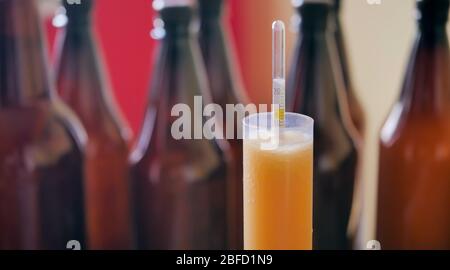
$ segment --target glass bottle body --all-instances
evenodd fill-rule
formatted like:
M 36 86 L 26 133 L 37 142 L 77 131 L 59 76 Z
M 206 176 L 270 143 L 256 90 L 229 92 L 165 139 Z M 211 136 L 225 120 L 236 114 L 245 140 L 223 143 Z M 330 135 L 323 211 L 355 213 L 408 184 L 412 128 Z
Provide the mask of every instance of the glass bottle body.
M 136 147 L 132 154 L 132 168 L 138 242 L 140 249 L 222 249 L 228 248 L 226 217 L 226 192 L 228 165 L 229 158 L 216 141 L 204 139 L 195 139 L 194 135 L 203 131 L 202 106 L 194 108 L 196 102 L 209 104 L 209 95 L 205 73 L 198 44 L 191 36 L 188 26 L 191 18 L 191 9 L 187 7 L 172 7 L 161 10 L 161 17 L 165 24 L 165 36 L 161 43 L 151 87 L 151 96 L 141 134 Z M 178 137 L 180 129 L 175 128 L 181 116 L 191 120 L 192 126 L 184 138 Z
M 124 125 L 111 94 L 109 86 L 105 79 L 102 63 L 98 56 L 98 50 L 91 26 L 90 12 L 83 6 L 88 4 L 83 2 L 82 5 L 66 5 L 69 22 L 61 35 L 57 45 L 59 60 L 57 72 L 58 89 L 61 97 L 75 112 L 79 117 L 86 130 L 88 137 L 85 154 L 86 158 L 85 175 L 85 196 L 86 208 L 87 240 L 89 249 L 127 249 L 132 248 L 132 235 L 130 197 L 129 166 L 128 162 L 130 137 L 129 131 Z
M 347 229 L 352 206 L 353 192 L 358 156 L 358 152 L 353 139 L 348 130 L 348 124 L 345 120 L 347 111 L 343 110 L 339 95 L 343 86 L 336 46 L 331 32 L 327 29 L 329 6 L 322 4 L 306 4 L 298 8 L 302 17 L 301 31 L 294 58 L 294 62 L 288 80 L 287 91 L 291 109 L 295 112 L 310 116 L 315 120 L 314 143 L 314 249 L 348 249 Z
M 450 249 L 450 213 L 448 209 L 450 202 L 450 99 L 450 58 L 448 40 L 444 22 L 432 25 L 428 22 L 422 20 L 419 24 L 420 31 L 412 53 L 401 96 L 394 106 L 381 131 L 380 142 L 379 184 L 378 197 L 377 238 L 382 244 L 383 249 Z M 448 1 L 447 7 L 440 10 L 448 12 Z M 426 13 L 423 18 L 429 18 Z
M 224 112 L 226 112 L 227 104 L 236 105 L 242 104 L 244 107 L 247 103 L 247 98 L 243 91 L 236 64 L 233 51 L 229 41 L 229 37 L 222 23 L 222 16 L 225 2 L 222 0 L 199 0 L 200 19 L 199 42 L 209 81 L 211 92 L 212 101 L 220 106 Z M 223 130 L 224 136 L 229 144 L 233 167 L 232 176 L 227 184 L 228 196 L 228 217 L 230 244 L 230 248 L 235 249 L 243 249 L 243 243 L 243 164 L 243 142 L 239 135 L 240 123 L 242 124 L 243 110 L 237 112 L 234 118 L 234 123 L 227 123 L 226 113 L 224 113 L 222 121 L 224 126 Z M 233 128 L 228 133 L 233 136 L 227 138 L 227 127 Z
M 76 240 L 83 244 L 85 239 L 83 201 L 83 157 L 82 148 L 85 141 L 85 133 L 75 116 L 53 94 L 53 88 L 48 78 L 44 44 L 41 35 L 40 23 L 34 1 L 18 0 L 6 0 L 0 2 L 0 153 L 0 249 L 65 249 L 68 241 Z
M 357 96 L 351 79 L 351 75 L 349 61 L 346 48 L 345 39 L 341 24 L 340 13 L 341 0 L 335 0 L 335 6 L 332 11 L 331 16 L 331 22 L 333 25 L 335 38 L 342 70 L 342 74 L 345 86 L 344 88 L 347 103 L 350 114 L 351 120 L 357 131 L 360 138 L 363 139 L 365 131 L 365 114 L 360 101 Z

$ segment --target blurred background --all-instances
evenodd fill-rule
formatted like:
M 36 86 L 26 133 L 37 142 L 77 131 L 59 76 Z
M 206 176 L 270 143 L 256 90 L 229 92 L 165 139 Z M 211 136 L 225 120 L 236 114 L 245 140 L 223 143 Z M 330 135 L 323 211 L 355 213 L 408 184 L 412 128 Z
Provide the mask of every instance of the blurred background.
M 415 0 L 381 0 L 379 4 L 369 4 L 369 0 L 352 0 L 343 2 L 342 18 L 355 90 L 365 110 L 367 119 L 367 132 L 363 171 L 364 191 L 363 221 L 360 233 L 360 244 L 374 238 L 375 223 L 374 222 L 375 210 L 378 149 L 378 136 L 380 127 L 394 101 L 398 96 L 415 33 L 415 22 L 414 18 Z M 152 59 L 157 42 L 151 38 L 150 34 L 155 16 L 150 0 L 135 0 L 131 1 L 113 0 L 97 0 L 95 23 L 117 101 L 136 135 L 139 131 L 147 101 L 149 78 L 152 71 Z M 230 0 L 226 18 L 228 27 L 232 35 L 245 87 L 253 103 L 270 103 L 271 95 L 271 22 L 276 19 L 281 19 L 290 24 L 295 13 L 290 0 Z M 294 27 L 289 27 L 288 36 L 288 62 L 295 42 Z M 50 16 L 46 22 L 50 47 L 54 44 L 55 32 Z

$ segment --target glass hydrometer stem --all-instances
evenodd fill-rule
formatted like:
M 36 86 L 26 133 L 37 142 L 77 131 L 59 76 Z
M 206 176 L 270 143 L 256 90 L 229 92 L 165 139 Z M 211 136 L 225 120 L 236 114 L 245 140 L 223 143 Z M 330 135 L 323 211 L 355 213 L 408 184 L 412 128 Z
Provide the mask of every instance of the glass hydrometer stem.
M 278 20 L 273 23 L 272 28 L 273 51 L 272 53 L 273 61 L 272 65 L 273 71 L 272 77 L 273 81 L 273 103 L 274 123 L 274 127 L 284 127 L 285 123 L 285 113 L 286 109 L 285 92 L 285 26 L 283 22 Z

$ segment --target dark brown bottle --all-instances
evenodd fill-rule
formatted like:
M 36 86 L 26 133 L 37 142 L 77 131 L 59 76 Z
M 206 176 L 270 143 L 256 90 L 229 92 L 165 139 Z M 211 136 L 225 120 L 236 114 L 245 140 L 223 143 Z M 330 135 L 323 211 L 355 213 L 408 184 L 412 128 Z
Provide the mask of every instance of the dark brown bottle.
M 46 52 L 35 2 L 27 0 L 1 0 L 0 5 L 0 249 L 65 249 L 68 241 L 77 240 L 84 246 L 85 241 L 83 205 L 83 157 L 81 149 L 85 140 L 84 130 L 71 112 L 55 95 L 54 88 L 47 74 Z
M 348 60 L 344 34 L 342 30 L 341 23 L 340 15 L 341 5 L 341 0 L 335 0 L 334 8 L 330 11 L 331 18 L 330 23 L 334 30 L 334 35 L 336 40 L 336 44 L 342 69 L 342 73 L 345 86 L 343 89 L 345 90 L 345 95 L 352 122 L 358 132 L 359 138 L 363 139 L 365 131 L 365 114 L 361 104 L 354 90 L 353 84 L 351 79 L 351 75 Z
M 69 4 L 64 0 L 68 23 L 60 35 L 56 45 L 59 60 L 57 71 L 58 89 L 61 97 L 78 115 L 88 134 L 88 141 L 86 146 L 85 189 L 85 199 L 88 249 L 128 249 L 132 247 L 132 237 L 130 199 L 129 165 L 128 161 L 129 151 L 130 133 L 123 122 L 105 77 L 104 70 L 97 47 L 95 35 L 91 29 L 91 10 L 94 0 L 84 0 L 79 4 Z
M 334 6 L 331 10 L 330 26 L 334 32 L 335 39 L 342 71 L 343 81 L 346 87 L 339 88 L 345 90 L 342 95 L 345 106 L 349 112 L 350 120 L 355 129 L 352 128 L 356 144 L 359 154 L 359 164 L 361 164 L 363 157 L 366 124 L 365 113 L 356 93 L 354 87 L 351 76 L 351 71 L 348 58 L 344 32 L 341 25 L 341 15 L 340 17 L 342 2 L 344 1 L 338 0 L 334 0 Z M 357 231 L 361 221 L 363 190 L 361 168 L 359 166 L 354 186 L 354 199 L 352 207 L 350 222 L 348 230 L 349 237 L 352 238 L 356 237 Z M 354 243 L 354 238 L 349 240 Z
M 191 32 L 190 24 L 193 12 L 190 6 L 167 6 L 159 11 L 164 28 L 154 31 L 163 35 L 153 76 L 150 92 L 150 100 L 142 129 L 136 148 L 131 155 L 134 190 L 135 213 L 136 219 L 139 249 L 228 249 L 226 198 L 227 172 L 227 157 L 215 140 L 195 139 L 195 129 L 205 121 L 194 107 L 194 103 L 203 97 L 203 104 L 210 104 L 207 80 L 198 44 Z M 192 120 L 193 125 L 188 137 L 180 138 L 173 132 L 175 121 L 179 121 L 182 115 Z M 178 111 L 179 107 L 192 110 L 192 116 Z
M 212 101 L 221 106 L 223 112 L 226 112 L 226 104 L 236 105 L 241 104 L 245 106 L 247 103 L 247 98 L 242 88 L 242 84 L 238 73 L 233 51 L 229 43 L 229 37 L 223 25 L 222 18 L 225 2 L 222 0 L 198 0 L 200 21 L 199 36 L 200 45 L 208 77 L 211 90 Z M 233 123 L 227 123 L 226 114 L 224 113 L 223 121 L 224 125 L 224 136 L 227 140 L 230 146 L 234 171 L 233 175 L 228 183 L 228 207 L 230 248 L 235 249 L 243 249 L 243 181 L 242 139 L 239 139 L 239 125 L 242 121 L 244 113 L 243 107 L 235 107 L 241 109 L 235 115 Z M 227 137 L 227 126 L 234 128 L 228 131 Z
M 380 142 L 380 155 L 377 226 L 377 238 L 381 243 L 383 249 L 450 249 L 450 84 L 450 57 L 446 26 L 448 20 L 449 0 L 418 0 L 418 33 L 410 60 L 400 98 L 395 104 L 381 131 Z
M 343 249 L 348 248 L 347 229 L 352 204 L 353 192 L 358 155 L 355 144 L 349 131 L 348 111 L 342 105 L 340 95 L 344 86 L 337 48 L 333 38 L 333 32 L 329 30 L 328 16 L 331 8 L 330 4 L 322 2 L 305 1 L 297 7 L 301 17 L 300 33 L 287 86 L 287 100 L 292 111 L 310 116 L 315 119 L 314 158 L 314 212 L 313 216 L 314 242 L 314 249 Z

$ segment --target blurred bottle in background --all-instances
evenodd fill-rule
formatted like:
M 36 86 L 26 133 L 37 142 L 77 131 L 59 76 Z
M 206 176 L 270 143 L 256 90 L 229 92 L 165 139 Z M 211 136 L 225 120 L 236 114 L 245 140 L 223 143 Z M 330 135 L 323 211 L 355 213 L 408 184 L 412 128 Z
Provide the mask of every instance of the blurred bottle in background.
M 82 147 L 86 139 L 84 131 L 74 115 L 57 98 L 47 72 L 46 53 L 35 1 L 25 0 L 1 0 L 0 5 L 0 249 L 65 249 L 69 239 L 85 243 L 83 204 L 83 162 Z
M 230 42 L 228 33 L 223 25 L 222 17 L 227 0 L 198 0 L 200 25 L 199 32 L 199 40 L 211 90 L 212 101 L 220 106 L 225 113 L 227 104 L 236 105 L 241 104 L 245 106 L 248 101 L 242 86 L 239 70 L 236 64 L 234 52 Z M 226 114 L 223 115 L 224 131 L 225 139 L 227 132 L 232 136 L 227 139 L 231 149 L 234 172 L 227 185 L 228 197 L 228 217 L 230 244 L 230 248 L 235 249 L 243 249 L 243 199 L 242 142 L 244 141 L 238 139 L 238 132 L 241 128 L 245 108 L 241 107 L 241 110 L 233 117 L 234 123 L 227 123 L 234 129 L 226 131 L 227 124 Z
M 418 0 L 418 33 L 407 71 L 401 96 L 394 106 L 381 131 L 377 227 L 377 238 L 381 243 L 383 249 L 450 249 L 450 76 L 450 58 L 446 26 L 448 20 L 449 0 Z
M 56 46 L 58 63 L 57 72 L 58 89 L 61 97 L 78 115 L 88 134 L 88 141 L 86 146 L 85 187 L 85 200 L 88 249 L 127 249 L 132 248 L 132 229 L 131 222 L 129 169 L 128 161 L 131 133 L 125 125 L 111 92 L 109 83 L 106 79 L 105 69 L 96 42 L 96 38 L 92 30 L 92 14 L 91 10 L 95 0 L 84 0 L 79 4 L 69 4 L 64 0 L 64 6 L 68 22 L 65 28 L 58 37 Z
M 175 6 L 172 1 L 159 1 L 153 6 L 160 9 L 160 17 L 155 24 L 160 26 L 151 32 L 154 37 L 162 39 L 154 72 L 150 92 L 150 100 L 140 136 L 131 157 L 134 189 L 134 199 L 139 249 L 228 249 L 227 232 L 227 202 L 226 194 L 228 157 L 215 140 L 194 139 L 194 130 L 200 128 L 201 133 L 203 120 L 202 115 L 194 107 L 195 97 L 203 99 L 204 104 L 210 103 L 210 93 L 198 43 L 193 37 L 190 26 L 193 15 L 192 7 L 184 1 L 177 1 Z M 192 120 L 193 125 L 188 132 L 192 139 L 175 139 L 171 131 L 175 121 L 180 121 L 179 116 Z M 173 111 L 175 104 L 191 110 L 192 116 L 179 111 Z M 221 141 L 223 147 L 227 141 Z
M 331 19 L 330 21 L 335 37 L 341 65 L 343 78 L 345 85 L 344 89 L 346 94 L 346 101 L 348 105 L 352 122 L 358 132 L 359 138 L 363 139 L 365 131 L 365 114 L 361 104 L 354 90 L 354 89 L 351 77 L 351 71 L 350 71 L 344 34 L 342 30 L 341 23 L 340 15 L 342 0 L 334 0 L 334 5 L 330 13 Z
M 329 27 L 329 16 L 332 7 L 330 3 L 307 1 L 294 2 L 301 17 L 300 32 L 293 63 L 288 80 L 287 93 L 288 108 L 292 111 L 310 116 L 315 120 L 314 157 L 314 249 L 348 249 L 347 228 L 352 205 L 353 189 L 357 167 L 358 153 L 351 135 L 353 126 L 350 122 L 348 108 L 343 106 L 341 93 L 345 87 L 336 44 L 333 34 Z
M 351 215 L 349 223 L 348 234 L 352 243 L 356 241 L 358 232 L 361 228 L 363 205 L 363 195 L 364 189 L 362 176 L 363 152 L 365 145 L 366 122 L 365 113 L 353 86 L 352 79 L 344 33 L 341 23 L 341 9 L 343 1 L 339 0 L 334 0 L 333 7 L 330 13 L 330 26 L 332 31 L 334 31 L 334 35 L 338 52 L 342 76 L 345 87 L 338 88 L 344 90 L 343 97 L 343 105 L 348 108 L 351 122 L 355 128 L 354 137 L 359 154 L 359 164 L 354 185 L 354 191 Z

